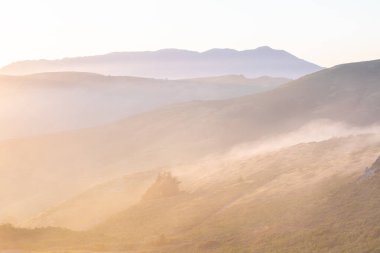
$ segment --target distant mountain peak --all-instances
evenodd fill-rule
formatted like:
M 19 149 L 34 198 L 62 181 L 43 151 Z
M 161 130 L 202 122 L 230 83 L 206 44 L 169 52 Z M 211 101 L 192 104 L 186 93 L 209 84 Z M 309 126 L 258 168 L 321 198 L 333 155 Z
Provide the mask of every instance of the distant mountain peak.
M 201 53 L 205 54 L 222 53 L 236 53 L 241 51 L 239 51 L 234 49 L 226 48 L 214 48 L 207 50 Z
M 162 53 L 198 53 L 195 51 L 185 49 L 169 48 L 163 48 L 165 49 L 161 49 L 154 51 L 149 51 L 147 52 Z
M 269 46 L 262 46 L 258 47 L 255 49 L 253 50 L 277 50 L 275 49 L 274 49 Z

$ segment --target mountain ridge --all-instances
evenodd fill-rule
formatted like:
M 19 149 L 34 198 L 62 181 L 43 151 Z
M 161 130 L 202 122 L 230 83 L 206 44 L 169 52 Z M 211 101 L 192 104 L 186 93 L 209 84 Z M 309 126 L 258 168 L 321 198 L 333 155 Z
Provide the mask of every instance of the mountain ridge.
M 0 74 L 11 74 L 16 75 L 29 74 L 41 72 L 74 71 L 92 72 L 109 75 L 136 76 L 155 78 L 182 79 L 233 74 L 244 75 L 250 78 L 258 77 L 264 75 L 276 77 L 297 78 L 303 75 L 323 69 L 320 66 L 301 59 L 283 50 L 276 50 L 265 46 L 254 49 L 240 51 L 232 49 L 219 49 L 215 48 L 202 52 L 178 49 L 163 49 L 155 51 L 115 52 L 101 55 L 65 58 L 53 60 L 35 60 L 19 61 L 5 66 L 0 69 Z

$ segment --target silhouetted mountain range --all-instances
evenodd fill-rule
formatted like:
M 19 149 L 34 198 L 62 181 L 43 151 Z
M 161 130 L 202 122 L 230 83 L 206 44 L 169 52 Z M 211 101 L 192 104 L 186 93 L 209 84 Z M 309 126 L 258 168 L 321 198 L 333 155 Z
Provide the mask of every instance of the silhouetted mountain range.
M 174 49 L 164 49 L 156 51 L 130 52 L 120 52 L 103 55 L 71 58 L 67 58 L 59 60 L 38 60 L 22 61 L 11 64 L 0 69 L 0 74 L 19 75 L 29 74 L 43 72 L 77 71 L 98 73 L 107 75 L 136 76 L 154 78 L 161 78 L 178 79 L 210 76 L 229 75 L 233 74 L 244 75 L 251 78 L 265 76 L 295 78 L 320 70 L 320 66 L 301 59 L 283 50 L 276 50 L 265 46 L 250 50 L 239 51 L 231 49 L 213 49 L 203 52 Z

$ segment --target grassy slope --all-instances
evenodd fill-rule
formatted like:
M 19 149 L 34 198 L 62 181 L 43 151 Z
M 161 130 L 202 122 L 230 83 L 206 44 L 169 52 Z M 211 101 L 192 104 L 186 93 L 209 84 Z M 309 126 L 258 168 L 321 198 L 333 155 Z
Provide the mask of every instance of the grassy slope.
M 380 211 L 380 175 L 376 174 L 372 177 L 364 180 L 360 179 L 366 167 L 371 165 L 380 154 L 380 142 L 378 137 L 372 135 L 335 139 L 316 143 L 300 144 L 290 148 L 264 155 L 235 160 L 205 164 L 205 170 L 209 166 L 219 165 L 218 170 L 201 179 L 196 189 L 189 190 L 175 197 L 141 202 L 114 216 L 84 235 L 87 240 L 83 239 L 81 244 L 75 244 L 71 237 L 61 236 L 55 237 L 53 232 L 41 237 L 34 245 L 29 243 L 28 248 L 41 249 L 59 249 L 118 250 L 122 249 L 128 252 L 338 252 L 374 252 L 380 245 L 380 234 L 379 229 Z M 30 232 L 22 242 L 30 242 L 35 234 Z M 73 238 L 81 238 L 75 232 L 71 232 Z M 18 247 L 17 241 L 11 246 Z M 181 180 L 186 185 L 186 177 Z M 42 240 L 45 247 L 39 246 Z M 24 236 L 21 229 L 19 236 Z M 44 241 L 45 236 L 50 239 Z
M 30 227 L 43 227 L 48 226 L 63 227 L 76 230 L 84 230 L 104 221 L 108 217 L 113 214 L 117 213 L 138 202 L 142 195 L 152 183 L 157 173 L 156 171 L 149 171 L 147 172 L 141 172 L 130 174 L 90 188 L 82 193 L 70 198 L 59 204 L 49 208 L 33 218 L 24 224 Z M 79 219 L 78 216 L 82 214 L 86 214 Z
M 168 199 L 142 203 L 112 218 L 95 230 L 127 241 L 153 243 L 164 235 L 168 242 L 163 246 L 179 252 L 198 252 L 211 249 L 216 252 L 240 252 L 282 252 L 326 252 L 362 252 L 378 246 L 378 226 L 376 222 L 380 217 L 379 186 L 379 174 L 365 182 L 358 180 L 366 165 L 372 163 L 380 153 L 380 143 L 363 146 L 357 143 L 364 140 L 354 138 L 350 140 L 334 140 L 327 142 L 302 145 L 261 158 L 249 159 L 239 166 L 235 163 L 227 164 L 229 178 L 223 182 L 207 183 L 197 191 Z M 234 177 L 230 175 L 231 170 L 238 174 Z

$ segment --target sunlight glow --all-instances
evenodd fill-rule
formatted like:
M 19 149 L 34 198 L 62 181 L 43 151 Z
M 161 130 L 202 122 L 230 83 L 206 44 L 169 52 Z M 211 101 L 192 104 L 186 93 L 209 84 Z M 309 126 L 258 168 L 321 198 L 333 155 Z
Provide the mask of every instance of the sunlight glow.
M 167 0 L 143 0 L 139 1 L 127 0 L 69 0 L 65 1 L 53 0 L 0 0 L 0 66 L 19 60 L 46 58 L 50 59 L 74 56 L 101 54 L 116 51 L 154 50 L 164 48 L 181 48 L 201 51 L 217 47 L 223 48 L 250 49 L 265 45 L 286 50 L 302 58 L 323 66 L 329 66 L 345 62 L 366 60 L 380 58 L 380 35 L 377 31 L 378 17 L 380 2 L 375 0 L 356 1 L 352 0 L 292 0 L 288 1 L 270 0 L 263 1 L 255 0 L 199 0 L 189 1 Z

